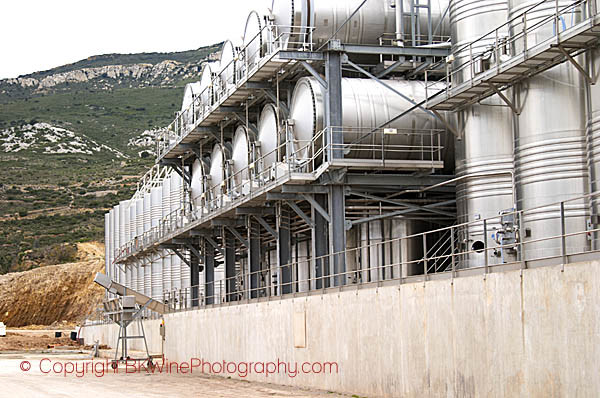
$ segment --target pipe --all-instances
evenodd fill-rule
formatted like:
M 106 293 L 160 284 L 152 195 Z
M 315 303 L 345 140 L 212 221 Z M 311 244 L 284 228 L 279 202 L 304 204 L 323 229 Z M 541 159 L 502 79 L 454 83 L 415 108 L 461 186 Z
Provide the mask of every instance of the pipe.
M 396 0 L 395 4 L 396 22 L 396 39 L 398 47 L 404 47 L 404 32 L 403 9 L 403 0 Z

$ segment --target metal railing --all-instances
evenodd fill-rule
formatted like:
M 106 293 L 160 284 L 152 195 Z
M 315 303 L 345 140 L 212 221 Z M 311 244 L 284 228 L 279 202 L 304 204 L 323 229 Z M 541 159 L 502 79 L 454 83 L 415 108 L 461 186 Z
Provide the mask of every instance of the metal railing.
M 407 163 L 412 168 L 412 162 L 417 162 L 416 168 L 436 168 L 435 162 L 443 161 L 443 129 L 384 129 L 331 127 L 319 132 L 309 141 L 297 140 L 289 129 L 280 135 L 287 138 L 270 152 L 258 156 L 244 168 L 234 172 L 226 160 L 223 171 L 223 180 L 210 185 L 206 184 L 201 194 L 190 198 L 182 197 L 181 207 L 160 220 L 156 226 L 123 245 L 115 249 L 115 262 L 119 262 L 153 247 L 157 243 L 192 223 L 210 219 L 217 214 L 227 211 L 256 196 L 284 183 L 287 178 L 295 174 L 303 175 L 307 179 L 313 179 L 328 168 L 328 162 L 336 161 L 338 166 L 343 166 L 345 162 L 360 160 L 365 164 L 376 162 L 378 166 L 393 162 Z M 333 144 L 335 134 L 340 134 L 342 144 Z
M 438 129 L 415 129 L 381 128 L 374 129 L 359 127 L 331 127 L 324 130 L 322 145 L 326 150 L 328 160 L 337 159 L 344 160 L 354 160 L 361 159 L 378 161 L 383 164 L 393 161 L 426 161 L 437 162 L 443 161 L 443 153 L 444 147 L 443 136 L 446 130 Z M 335 135 L 339 135 L 341 143 L 336 143 Z
M 268 268 L 252 273 L 245 270 L 233 277 L 165 292 L 164 299 L 172 312 L 181 311 L 216 305 L 227 305 L 299 295 L 317 291 L 324 292 L 390 284 L 398 284 L 472 275 L 477 273 L 485 275 L 507 269 L 519 269 L 548 265 L 564 265 L 573 259 L 600 259 L 598 234 L 600 230 L 597 225 L 588 225 L 586 217 L 571 215 L 570 210 L 574 202 L 584 201 L 589 204 L 600 192 L 522 211 L 509 211 L 497 216 L 417 234 L 385 240 L 314 258 L 306 257 L 280 265 L 272 265 Z M 559 228 L 551 233 L 529 238 L 527 233 L 528 225 L 527 218 L 541 212 L 553 211 L 555 216 L 548 218 Z M 374 264 L 373 258 L 382 259 L 376 254 L 392 250 L 393 245 L 402 249 L 421 246 L 423 250 L 405 261 L 393 257 L 384 263 Z M 350 264 L 349 258 L 358 259 L 357 268 L 335 273 L 330 271 L 336 257 L 344 259 Z M 481 226 L 486 233 L 474 239 L 468 236 L 468 229 Z M 507 218 L 515 221 L 510 226 L 506 225 Z M 502 239 L 513 234 L 517 239 Z M 491 227 L 505 224 L 506 228 Z M 286 282 L 282 278 L 283 274 L 288 276 Z M 569 229 L 575 223 L 578 227 Z M 588 254 L 587 258 L 579 257 Z
M 561 33 L 597 15 L 597 9 L 596 0 L 579 0 L 566 4 L 560 0 L 542 0 L 510 17 L 507 22 L 476 39 L 454 50 L 451 56 L 431 66 L 429 70 L 434 71 L 440 68 L 445 68 L 446 97 L 450 97 L 451 91 L 457 86 L 474 81 L 479 75 L 495 68 L 499 70 L 500 66 L 516 56 L 527 53 L 549 40 L 559 41 Z M 434 96 L 438 97 L 438 90 L 434 90 L 433 95 L 428 95 L 428 99 Z M 427 83 L 429 73 L 426 71 L 425 77 Z
M 236 58 L 226 65 L 219 65 L 220 72 L 214 74 L 208 87 L 204 87 L 200 93 L 196 95 L 188 108 L 178 112 L 174 121 L 167 127 L 167 131 L 157 137 L 157 158 L 161 158 L 180 142 L 238 89 L 242 87 L 257 71 L 261 65 L 280 51 L 290 48 L 307 51 L 313 51 L 313 28 L 300 26 L 266 25 L 238 52 Z
M 136 192 L 132 198 L 132 200 L 141 199 L 144 193 L 150 191 L 151 189 L 161 185 L 163 180 L 167 174 L 168 168 L 161 166 L 157 164 L 152 167 L 138 182 Z

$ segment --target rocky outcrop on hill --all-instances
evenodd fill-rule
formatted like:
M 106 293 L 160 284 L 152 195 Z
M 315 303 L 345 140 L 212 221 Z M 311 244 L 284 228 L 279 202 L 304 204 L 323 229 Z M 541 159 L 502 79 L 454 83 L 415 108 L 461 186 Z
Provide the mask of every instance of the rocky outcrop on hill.
M 136 81 L 138 85 L 169 85 L 174 79 L 179 80 L 195 77 L 199 75 L 201 66 L 196 63 L 185 64 L 171 60 L 166 60 L 154 65 L 150 64 L 110 65 L 101 67 L 85 68 L 49 75 L 39 79 L 31 77 L 23 77 L 0 80 L 0 86 L 19 86 L 23 89 L 28 89 L 39 92 L 65 84 L 87 83 L 93 80 L 102 79 L 106 82 L 112 81 L 113 84 L 122 84 L 124 80 Z

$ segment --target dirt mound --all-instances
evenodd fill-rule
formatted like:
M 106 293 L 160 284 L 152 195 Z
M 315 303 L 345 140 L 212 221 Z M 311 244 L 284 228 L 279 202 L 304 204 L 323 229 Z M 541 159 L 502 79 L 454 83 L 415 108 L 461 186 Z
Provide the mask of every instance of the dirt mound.
M 28 325 L 51 325 L 57 322 L 81 322 L 99 306 L 104 295 L 104 289 L 93 283 L 95 274 L 104 270 L 104 246 L 99 243 L 84 243 L 78 245 L 78 255 L 81 261 L 76 263 L 48 266 L 24 272 L 0 275 L 0 321 L 4 322 L 8 327 L 20 327 Z
M 81 347 L 78 343 L 70 339 L 70 337 L 63 334 L 63 336 L 59 338 L 55 338 L 54 335 L 49 334 L 37 335 L 31 335 L 8 332 L 6 337 L 0 338 L 0 352 L 5 351 L 41 350 L 52 348 L 56 348 Z

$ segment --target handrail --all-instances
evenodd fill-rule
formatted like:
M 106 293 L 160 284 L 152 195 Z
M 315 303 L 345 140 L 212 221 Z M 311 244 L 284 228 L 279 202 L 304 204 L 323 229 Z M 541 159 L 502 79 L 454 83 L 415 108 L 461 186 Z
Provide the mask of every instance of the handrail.
M 237 172 L 226 176 L 223 181 L 206 187 L 203 192 L 195 197 L 190 197 L 187 203 L 184 197 L 179 210 L 173 211 L 161 219 L 156 226 L 115 249 L 115 263 L 151 246 L 164 237 L 193 221 L 211 217 L 213 213 L 220 211 L 227 207 L 233 207 L 255 191 L 267 189 L 278 184 L 281 179 L 294 173 L 314 174 L 327 159 L 331 159 L 332 152 L 340 150 L 346 153 L 343 159 L 352 160 L 354 155 L 362 158 L 366 152 L 372 155 L 369 160 L 389 162 L 391 157 L 409 159 L 414 156 L 419 160 L 428 162 L 441 161 L 443 148 L 441 137 L 445 130 L 438 129 L 394 129 L 394 134 L 407 138 L 408 144 L 383 144 L 389 129 L 354 128 L 350 127 L 330 127 L 319 132 L 308 142 L 297 140 L 292 136 L 283 141 L 273 150 L 259 157 Z M 363 143 L 355 141 L 339 144 L 332 144 L 332 135 L 334 131 L 351 137 L 362 136 L 366 130 L 370 133 L 369 139 L 373 142 Z M 270 168 L 263 168 L 264 161 L 274 155 L 280 159 Z M 248 175 L 246 184 L 239 176 Z M 191 212 L 184 204 L 191 203 Z M 242 180 L 240 187 L 235 180 Z M 244 194 L 245 186 L 249 191 Z M 414 140 L 414 144 L 409 143 Z
M 563 230 L 540 238 L 530 239 L 521 236 L 521 241 L 507 244 L 487 245 L 479 251 L 471 248 L 458 251 L 456 243 L 458 232 L 478 223 L 491 224 L 501 216 L 496 216 L 473 222 L 464 223 L 408 236 L 389 239 L 379 242 L 359 245 L 358 247 L 309 259 L 305 258 L 280 265 L 272 265 L 269 269 L 253 272 L 246 272 L 241 275 L 204 284 L 164 292 L 165 297 L 183 296 L 184 300 L 167 300 L 170 310 L 175 312 L 224 303 L 228 305 L 238 301 L 249 302 L 256 298 L 278 296 L 320 290 L 338 289 L 344 285 L 362 285 L 379 284 L 386 281 L 402 283 L 407 277 L 402 276 L 402 270 L 408 267 L 416 267 L 422 270 L 420 277 L 425 281 L 434 274 L 447 274 L 454 278 L 458 268 L 458 259 L 473 255 L 489 256 L 489 252 L 503 250 L 519 250 L 516 260 L 492 265 L 481 265 L 470 269 L 480 269 L 488 274 L 490 266 L 515 263 L 524 267 L 526 263 L 549 259 L 554 256 L 544 253 L 524 258 L 527 248 L 541 242 L 554 241 L 559 250 L 554 257 L 562 258 L 563 267 L 569 256 L 588 253 L 599 253 L 594 247 L 571 247 L 566 243 L 572 238 L 583 236 L 587 238 L 600 234 L 600 227 L 585 228 L 575 231 Z M 306 267 L 311 263 L 332 264 L 336 256 L 354 256 L 355 252 L 367 251 L 376 248 L 378 252 L 385 246 L 415 240 L 421 243 L 430 233 L 449 232 L 450 245 L 447 249 L 448 253 L 429 255 L 404 261 L 392 261 L 387 264 L 371 265 L 367 268 L 304 278 L 299 277 L 288 282 L 277 281 L 274 285 L 269 283 L 253 288 L 242 284 L 240 290 L 237 281 L 241 280 L 246 282 L 257 278 L 269 281 L 273 275 L 280 275 L 283 270 L 292 271 L 291 275 L 296 275 L 300 266 Z M 505 214 L 514 214 L 518 220 L 530 213 L 549 208 L 561 209 L 558 219 L 563 226 L 569 216 L 564 209 L 573 201 L 587 201 L 600 196 L 600 191 L 566 200 L 529 209 L 511 212 Z M 236 282 L 237 290 L 227 293 L 227 287 L 232 286 L 230 282 Z M 333 282 L 336 278 L 344 282 L 338 285 Z M 206 295 L 207 290 L 213 290 L 213 295 Z M 440 263 L 446 267 L 437 267 Z M 433 265 L 426 267 L 429 262 Z
M 527 40 L 528 36 L 537 32 L 546 27 L 548 23 L 554 23 L 553 34 L 541 39 L 543 41 L 559 36 L 561 32 L 569 28 L 585 22 L 598 14 L 593 0 L 577 0 L 561 6 L 564 1 L 556 0 L 542 0 L 513 15 L 504 23 L 484 34 L 453 50 L 450 56 L 430 66 L 425 74 L 426 84 L 437 81 L 429 80 L 430 73 L 441 68 L 445 68 L 446 98 L 455 86 L 472 81 L 475 77 L 484 72 L 479 70 L 477 66 L 482 61 L 494 55 L 496 64 L 489 66 L 488 70 L 499 68 L 501 64 L 509 61 L 500 57 L 510 48 L 510 57 L 525 53 L 539 44 L 540 40 L 534 42 Z M 583 13 L 584 17 L 580 21 L 572 19 L 568 26 L 562 16 L 567 14 L 571 15 L 575 13 Z M 554 10 L 551 14 L 534 15 L 544 9 L 554 3 Z M 510 34 L 511 29 L 520 24 L 524 25 L 521 29 Z M 467 59 L 457 64 L 462 54 L 466 54 Z M 532 25 L 527 22 L 532 19 L 536 21 Z M 431 96 L 427 96 L 429 101 L 434 98 Z M 516 49 L 522 45 L 523 49 Z M 480 47 L 484 49 L 475 51 Z

